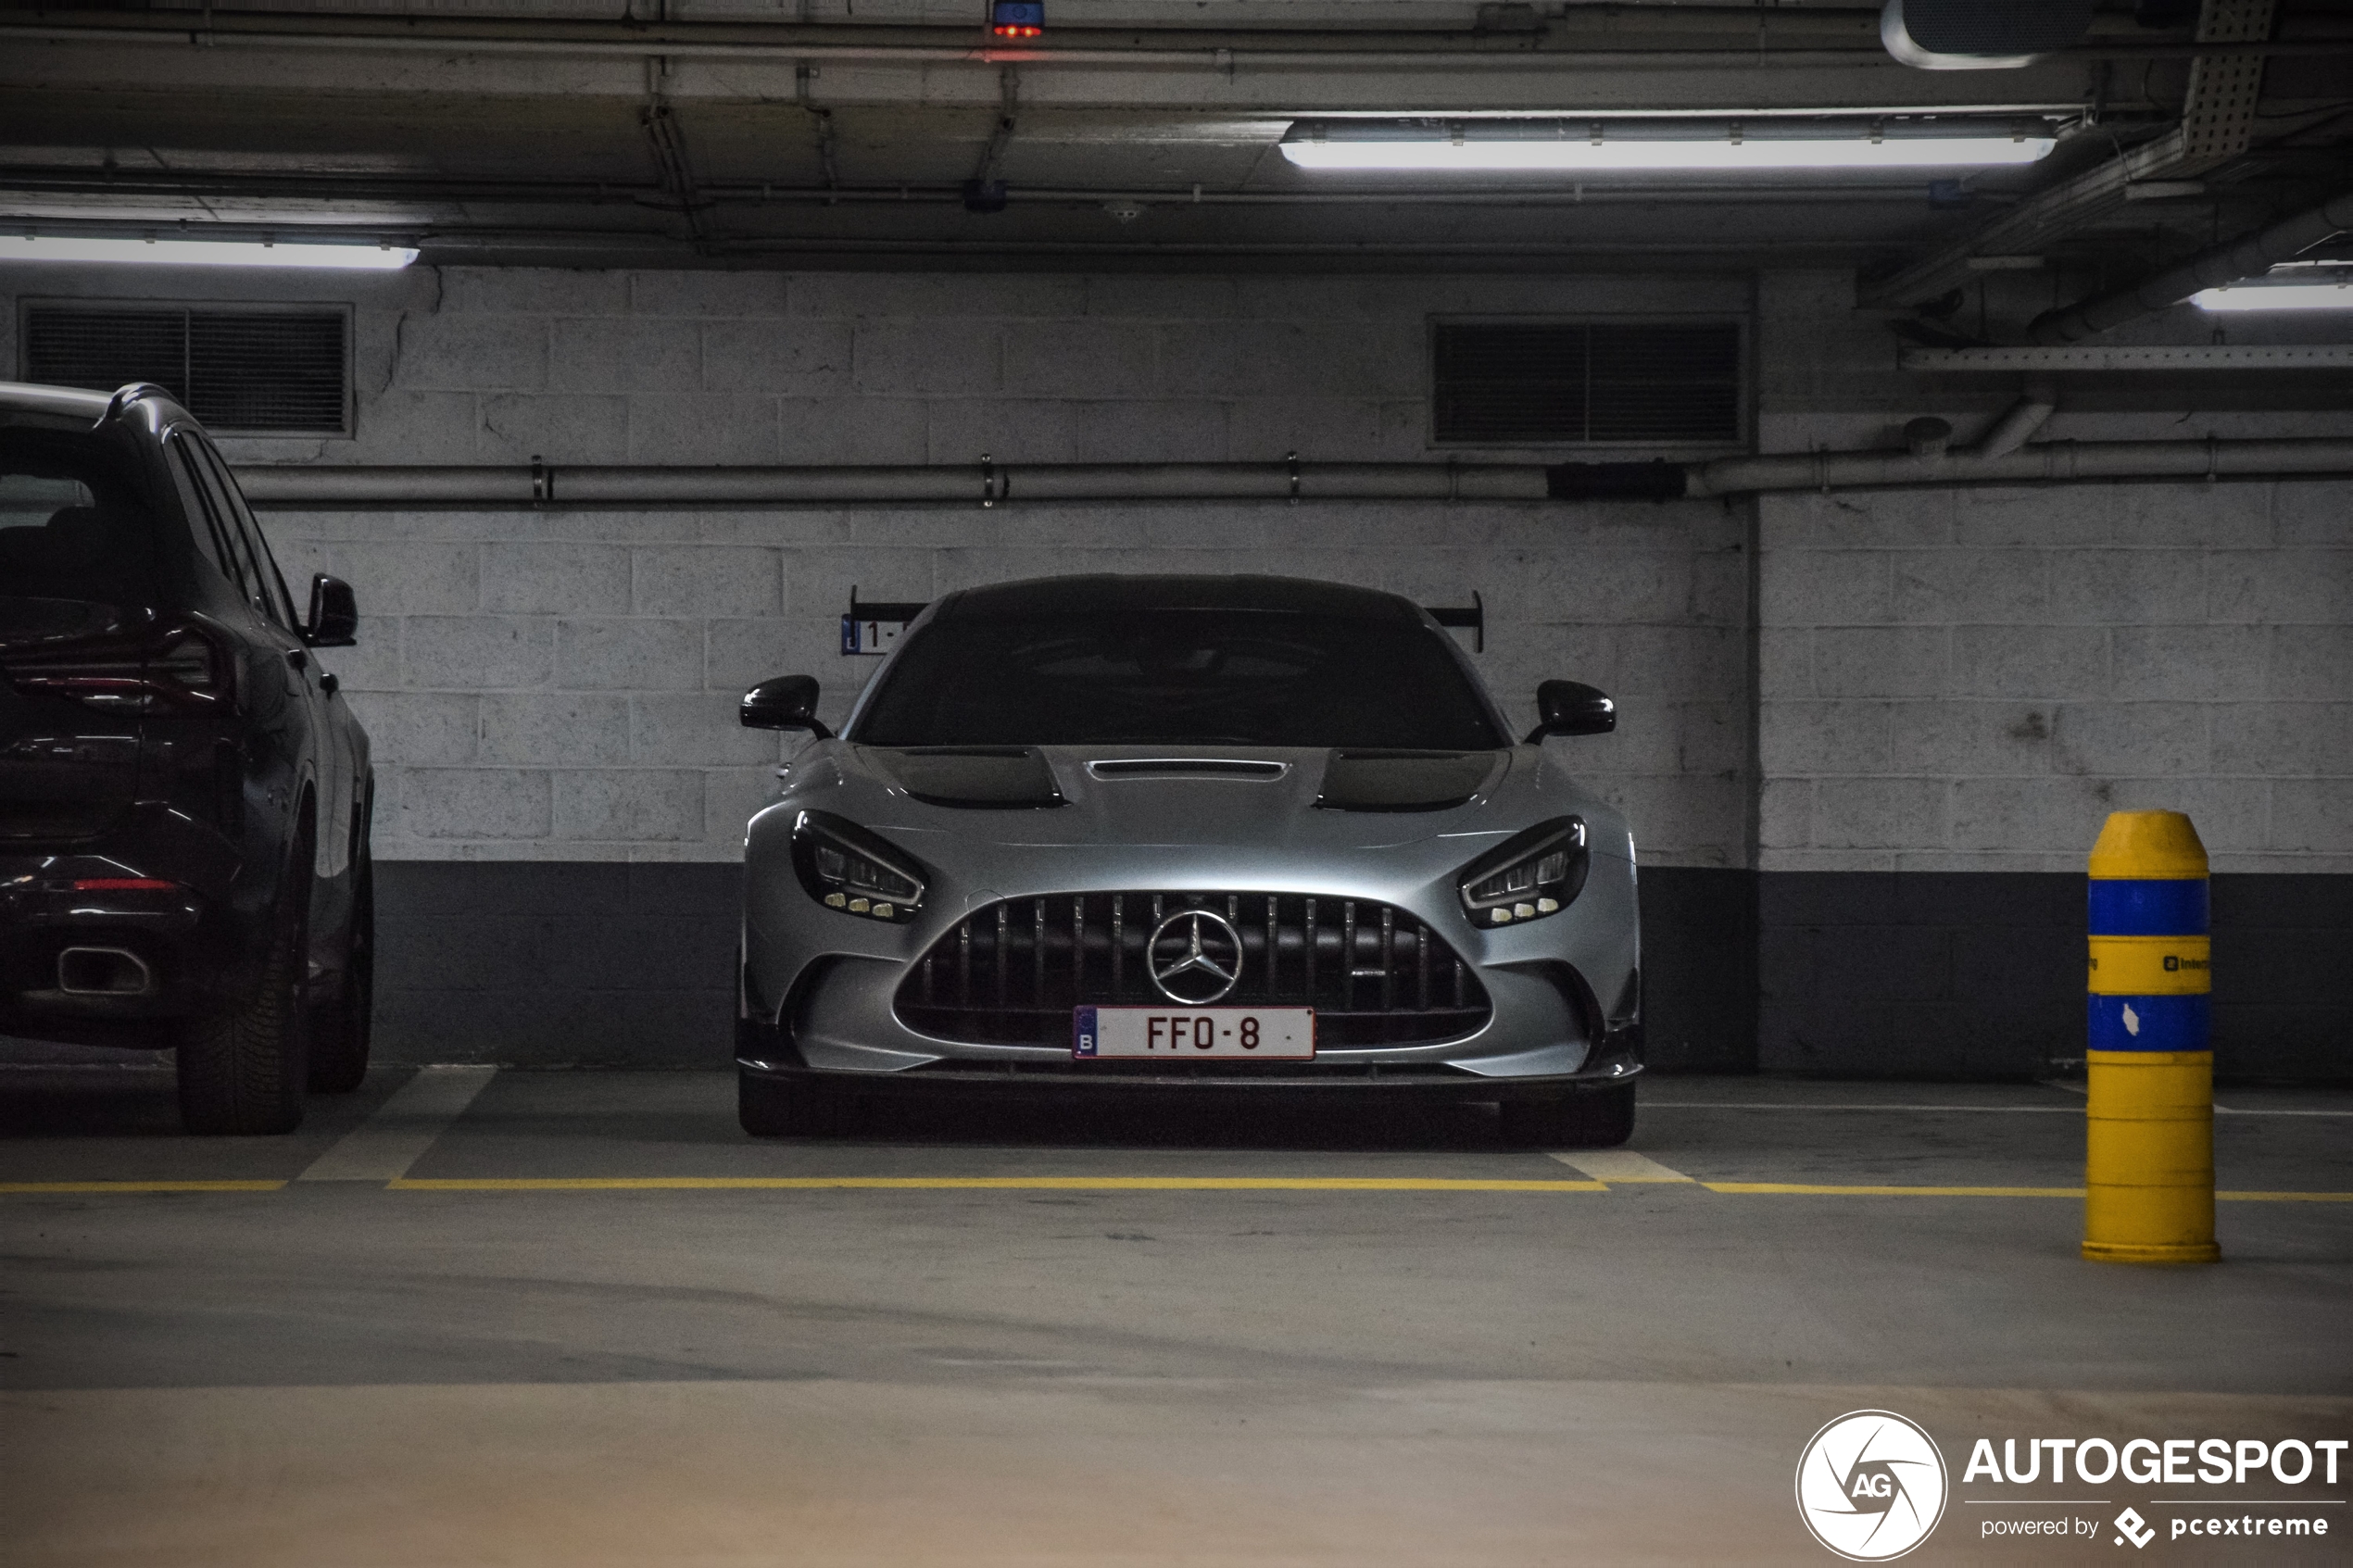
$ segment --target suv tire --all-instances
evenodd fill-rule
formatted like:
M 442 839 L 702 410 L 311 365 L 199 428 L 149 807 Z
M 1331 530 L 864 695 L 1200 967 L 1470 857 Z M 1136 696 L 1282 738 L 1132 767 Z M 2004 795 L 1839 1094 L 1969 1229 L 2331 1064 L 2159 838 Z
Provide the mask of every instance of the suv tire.
M 308 1086 L 311 1093 L 340 1094 L 358 1089 L 365 1078 L 371 1052 L 374 943 L 372 858 L 365 837 L 354 860 L 354 895 L 345 957 L 343 983 L 335 997 L 311 1013 L 308 1060 Z
M 313 862 L 308 829 L 299 836 L 272 916 L 271 938 L 258 983 L 251 994 L 221 1012 L 197 1017 L 184 1026 L 176 1053 L 177 1084 L 183 1125 L 193 1135 L 267 1135 L 292 1132 L 302 1121 L 307 1076 L 307 1021 L 302 985 L 307 962 L 307 897 Z

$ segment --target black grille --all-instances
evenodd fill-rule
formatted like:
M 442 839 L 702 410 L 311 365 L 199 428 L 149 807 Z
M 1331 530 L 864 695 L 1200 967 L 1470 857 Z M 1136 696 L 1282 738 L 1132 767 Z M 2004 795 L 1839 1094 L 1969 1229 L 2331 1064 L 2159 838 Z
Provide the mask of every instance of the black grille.
M 151 382 L 167 389 L 208 427 L 220 433 L 345 433 L 348 427 L 346 320 L 343 310 L 262 310 L 170 307 L 129 308 L 32 305 L 25 309 L 24 375 L 29 382 L 110 392 L 131 382 Z
M 1575 444 L 1738 442 L 1741 429 L 1741 342 L 1737 323 L 1439 322 L 1433 327 L 1434 434 L 1439 444 L 1541 445 Z
M 1242 938 L 1240 983 L 1217 1006 L 1315 1007 L 1318 1047 L 1416 1044 L 1457 1038 L 1478 1029 L 1490 1016 L 1490 1002 L 1475 973 L 1436 933 L 1404 911 L 1373 901 L 1292 895 L 1131 892 L 1017 898 L 985 907 L 945 934 L 912 968 L 896 995 L 896 1012 L 909 1027 L 934 1037 L 975 1043 L 1069 1047 L 1073 1008 L 1081 1005 L 1171 1006 L 1150 978 L 1146 948 L 1154 929 L 1172 913 L 1198 908 L 1224 916 Z

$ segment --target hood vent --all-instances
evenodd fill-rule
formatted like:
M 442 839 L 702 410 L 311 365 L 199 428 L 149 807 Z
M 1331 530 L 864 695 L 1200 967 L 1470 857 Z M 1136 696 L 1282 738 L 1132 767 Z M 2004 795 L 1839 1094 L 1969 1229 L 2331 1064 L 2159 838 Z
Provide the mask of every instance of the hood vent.
M 1461 805 L 1474 797 L 1496 768 L 1497 754 L 1490 752 L 1447 753 L 1392 751 L 1345 751 L 1334 753 L 1315 804 L 1320 809 L 1359 811 L 1399 812 L 1439 810 Z
M 927 747 L 901 750 L 875 750 L 867 754 L 915 800 L 942 807 L 985 809 L 1043 809 L 1066 803 L 1040 753 L 1024 747 Z
M 1222 759 L 1118 759 L 1089 762 L 1088 771 L 1096 779 L 1175 778 L 1218 779 L 1266 782 L 1280 780 L 1289 771 L 1289 764 L 1273 760 Z

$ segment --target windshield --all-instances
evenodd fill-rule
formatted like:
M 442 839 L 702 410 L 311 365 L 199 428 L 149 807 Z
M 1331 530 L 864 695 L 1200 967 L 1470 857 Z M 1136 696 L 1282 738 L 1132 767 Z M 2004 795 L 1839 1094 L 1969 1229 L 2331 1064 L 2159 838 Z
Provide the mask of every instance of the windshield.
M 945 618 L 922 628 L 901 647 L 857 727 L 854 740 L 875 746 L 1145 744 L 1466 750 L 1504 746 L 1475 685 L 1441 632 L 1406 621 L 1230 608 L 1124 608 L 1116 613 L 1068 613 L 1038 618 Z
M 0 427 L 0 596 L 83 600 L 120 605 L 145 602 L 153 577 L 150 515 L 129 470 L 134 459 L 120 444 L 87 433 Z

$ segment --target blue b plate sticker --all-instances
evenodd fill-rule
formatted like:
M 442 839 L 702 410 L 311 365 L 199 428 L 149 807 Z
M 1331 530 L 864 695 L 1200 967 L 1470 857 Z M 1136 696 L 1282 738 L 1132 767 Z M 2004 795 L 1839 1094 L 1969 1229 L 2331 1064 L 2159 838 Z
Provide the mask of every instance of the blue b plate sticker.
M 903 633 L 907 624 L 905 621 L 863 619 L 845 615 L 840 618 L 840 650 L 843 655 L 880 655 L 887 653 Z
M 1075 1010 L 1073 1054 L 1075 1058 L 1095 1058 L 1098 1053 L 1098 1039 L 1097 1009 L 1090 1007 L 1081 1007 Z

